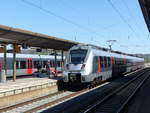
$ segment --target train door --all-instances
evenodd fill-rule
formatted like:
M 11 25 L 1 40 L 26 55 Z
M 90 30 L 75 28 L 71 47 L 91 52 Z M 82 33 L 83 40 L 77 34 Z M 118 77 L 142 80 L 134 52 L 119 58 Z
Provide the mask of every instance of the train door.
M 116 59 L 113 57 L 111 57 L 111 61 L 112 69 L 112 77 L 116 77 L 118 72 L 118 66 L 116 64 Z
M 100 73 L 101 71 L 100 61 L 100 57 L 98 57 L 98 65 L 97 72 Z
M 27 58 L 27 74 L 32 74 L 32 58 Z

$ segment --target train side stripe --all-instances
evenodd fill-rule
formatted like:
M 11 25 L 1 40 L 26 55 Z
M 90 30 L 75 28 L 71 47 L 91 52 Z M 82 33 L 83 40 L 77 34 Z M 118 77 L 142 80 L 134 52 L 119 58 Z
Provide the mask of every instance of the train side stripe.
M 100 57 L 98 57 L 98 68 L 97 72 L 101 72 L 100 61 Z

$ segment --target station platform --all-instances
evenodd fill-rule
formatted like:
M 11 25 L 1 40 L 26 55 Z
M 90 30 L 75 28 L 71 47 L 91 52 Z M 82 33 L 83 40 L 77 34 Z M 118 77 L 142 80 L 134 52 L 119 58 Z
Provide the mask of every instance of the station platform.
M 61 80 L 61 76 L 57 76 L 59 77 L 51 78 L 46 77 L 44 78 L 28 77 L 22 78 L 18 78 L 14 83 L 13 80 L 8 80 L 4 83 L 0 83 L 0 108 L 2 108 L 8 106 L 25 101 L 42 96 L 43 95 L 54 93 L 58 91 L 58 87 L 57 85 L 59 80 Z

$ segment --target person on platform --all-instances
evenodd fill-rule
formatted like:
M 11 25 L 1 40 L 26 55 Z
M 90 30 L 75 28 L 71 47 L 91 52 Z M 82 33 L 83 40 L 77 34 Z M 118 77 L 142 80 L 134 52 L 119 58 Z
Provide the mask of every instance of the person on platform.
M 37 72 L 41 73 L 42 71 L 42 67 L 40 63 L 37 63 Z
M 46 65 L 46 71 L 48 76 L 50 77 L 51 73 L 50 66 L 51 68 L 50 61 L 49 59 Z

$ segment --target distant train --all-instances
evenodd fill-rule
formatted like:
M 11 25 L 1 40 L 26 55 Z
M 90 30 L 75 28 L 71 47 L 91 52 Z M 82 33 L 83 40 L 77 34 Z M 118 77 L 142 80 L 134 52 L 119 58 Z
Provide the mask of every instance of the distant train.
M 115 51 L 111 51 L 108 49 L 95 46 L 91 45 L 76 45 L 78 46 L 73 46 L 69 51 L 67 57 L 66 55 L 65 67 L 63 73 L 63 81 L 66 83 L 78 84 L 87 83 L 91 83 L 103 81 L 108 79 L 112 77 L 116 77 L 121 75 L 126 72 L 135 71 L 133 70 L 139 69 L 144 67 L 144 59 L 142 58 L 136 57 L 132 55 L 127 54 Z
M 17 77 L 19 74 L 20 76 L 23 75 L 29 75 L 35 72 L 36 70 L 37 72 L 37 64 L 40 63 L 43 69 L 44 68 L 45 68 L 47 62 L 50 60 L 51 66 L 51 70 L 54 71 L 54 64 L 55 66 L 54 56 L 50 55 L 44 55 L 28 54 L 16 54 L 16 73 Z M 13 54 L 11 53 L 7 53 L 7 76 L 9 76 L 9 77 L 13 75 L 13 68 L 12 70 L 13 64 L 12 65 L 13 60 Z M 57 70 L 56 70 L 57 72 L 61 71 L 61 57 L 59 56 L 57 56 Z M 0 53 L 0 65 L 2 65 L 3 55 L 3 53 Z

